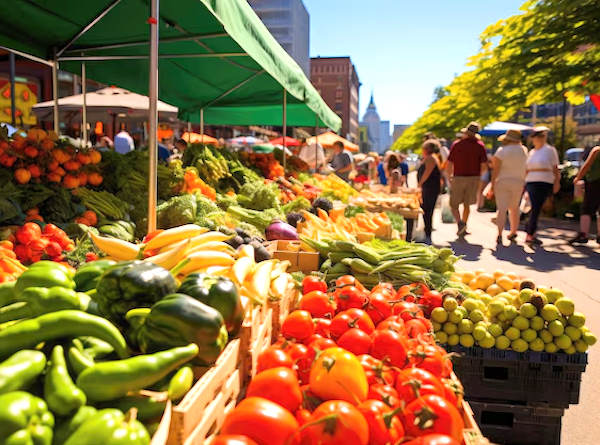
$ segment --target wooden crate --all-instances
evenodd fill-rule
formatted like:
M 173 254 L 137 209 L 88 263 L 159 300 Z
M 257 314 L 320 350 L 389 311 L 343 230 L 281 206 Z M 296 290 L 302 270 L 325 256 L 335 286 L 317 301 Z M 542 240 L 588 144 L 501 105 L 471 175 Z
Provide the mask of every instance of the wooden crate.
M 166 445 L 168 438 L 170 430 L 171 415 L 172 409 L 171 403 L 169 400 L 168 402 L 160 422 L 158 428 L 152 437 L 150 445 Z
M 198 380 L 180 403 L 172 408 L 170 425 L 167 445 L 197 445 L 209 443 L 214 435 L 218 432 L 226 416 L 236 405 L 241 388 L 240 361 L 240 339 L 234 339 L 227 346 L 214 365 Z
M 285 295 L 280 300 L 269 300 L 268 304 L 268 308 L 272 309 L 272 341 L 276 341 L 281 332 L 281 325 L 290 312 L 295 309 L 299 299 L 300 293 L 298 288 L 291 282 Z
M 289 261 L 290 265 L 288 268 L 288 272 L 300 271 L 304 273 L 309 273 L 319 269 L 319 254 L 313 251 L 306 251 L 302 249 L 302 243 L 299 241 L 278 240 L 265 243 L 266 249 L 271 253 L 272 257 L 281 261 Z
M 266 311 L 266 315 L 263 321 L 260 325 L 256 336 L 250 345 L 250 348 L 246 351 L 248 364 L 246 376 L 248 381 L 256 375 L 257 367 L 257 360 L 259 355 L 267 348 L 271 345 L 272 331 L 272 323 L 273 311 L 269 307 Z

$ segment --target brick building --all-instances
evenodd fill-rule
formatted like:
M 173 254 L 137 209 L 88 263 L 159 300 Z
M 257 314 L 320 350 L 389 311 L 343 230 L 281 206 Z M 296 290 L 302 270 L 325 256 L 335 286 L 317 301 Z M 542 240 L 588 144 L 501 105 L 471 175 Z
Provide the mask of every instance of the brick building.
M 360 82 L 355 68 L 350 57 L 317 57 L 311 59 L 311 81 L 329 107 L 342 118 L 342 125 L 340 135 L 354 142 L 358 141 L 358 129 L 359 125 L 358 116 L 359 102 L 358 104 Z

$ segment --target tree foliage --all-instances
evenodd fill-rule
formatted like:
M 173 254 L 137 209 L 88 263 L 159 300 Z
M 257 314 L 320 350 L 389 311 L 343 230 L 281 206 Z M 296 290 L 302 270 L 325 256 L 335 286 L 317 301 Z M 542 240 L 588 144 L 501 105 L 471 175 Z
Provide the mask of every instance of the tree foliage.
M 488 26 L 480 36 L 481 46 L 479 53 L 469 59 L 469 70 L 458 76 L 445 88 L 448 94 L 436 100 L 394 144 L 392 148 L 398 150 L 417 149 L 425 132 L 430 131 L 448 138 L 473 119 L 484 125 L 495 120 L 507 120 L 512 118 L 516 112 L 535 103 L 544 103 L 562 100 L 564 95 L 572 104 L 581 104 L 587 94 L 600 92 L 600 7 L 597 0 L 528 0 L 521 7 L 521 13 Z

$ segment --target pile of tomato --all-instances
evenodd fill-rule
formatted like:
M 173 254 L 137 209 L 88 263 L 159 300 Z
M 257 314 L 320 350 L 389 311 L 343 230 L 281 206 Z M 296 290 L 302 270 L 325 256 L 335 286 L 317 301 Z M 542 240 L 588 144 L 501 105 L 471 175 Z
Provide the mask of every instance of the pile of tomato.
M 74 242 L 68 236 L 63 230 L 53 224 L 45 224 L 43 229 L 36 222 L 27 222 L 16 230 L 14 234 L 8 239 L 13 243 L 13 249 L 18 260 L 24 264 L 30 264 L 41 260 L 46 259 L 58 262 L 63 262 L 65 258 L 65 253 L 73 250 L 75 246 Z
M 259 355 L 256 375 L 249 384 L 245 398 L 226 418 L 214 445 L 392 445 L 396 444 L 421 445 L 457 445 L 461 443 L 464 425 L 460 409 L 462 402 L 462 386 L 452 375 L 452 364 L 445 350 L 435 344 L 432 326 L 425 314 L 441 303 L 441 295 L 423 285 L 407 286 L 395 290 L 392 285 L 383 283 L 368 291 L 353 276 L 343 276 L 337 280 L 334 289 L 328 289 L 325 283 L 314 277 L 307 277 L 303 284 L 303 293 L 298 309 L 290 313 L 281 326 L 282 337 Z

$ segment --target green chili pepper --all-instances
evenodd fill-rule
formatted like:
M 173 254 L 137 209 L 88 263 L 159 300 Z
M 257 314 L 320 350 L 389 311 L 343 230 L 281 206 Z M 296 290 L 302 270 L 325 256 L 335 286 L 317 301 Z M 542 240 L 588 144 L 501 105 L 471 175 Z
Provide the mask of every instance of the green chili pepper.
M 15 295 L 14 294 L 15 285 L 15 281 L 11 281 L 9 282 L 0 283 L 0 307 L 5 306 L 14 302 Z
M 25 289 L 32 287 L 63 287 L 69 289 L 75 289 L 75 283 L 72 278 L 72 272 L 63 265 L 52 261 L 39 261 L 31 266 L 18 278 L 15 284 L 14 293 L 16 298 L 20 298 Z
M 69 438 L 63 445 L 146 445 L 150 443 L 150 437 L 147 431 L 143 425 L 135 419 L 135 415 L 133 410 L 126 415 L 116 409 L 104 409 L 96 413 L 96 415 L 84 422 Z
M 8 321 L 35 317 L 47 313 L 70 309 L 85 310 L 91 298 L 83 293 L 78 293 L 73 290 L 62 287 L 55 286 L 50 288 L 38 287 L 29 287 L 22 292 L 16 303 L 0 308 L 0 324 Z
M 64 354 L 63 347 L 57 344 L 52 351 L 50 364 L 45 376 L 44 385 L 44 397 L 51 411 L 58 415 L 67 415 L 85 405 L 86 401 L 86 396 L 73 382 L 67 370 Z
M 182 399 L 192 387 L 194 379 L 194 375 L 191 366 L 187 365 L 180 368 L 169 381 L 168 390 L 168 395 L 169 399 L 176 402 Z
M 67 356 L 69 359 L 69 365 L 75 374 L 78 375 L 82 373 L 85 369 L 90 368 L 94 365 L 94 361 L 84 352 L 75 346 L 71 346 L 67 352 Z
M 118 356 L 123 358 L 128 357 L 127 346 L 125 340 L 117 328 L 107 320 L 81 311 L 71 310 L 64 310 L 38 316 L 39 317 L 23 321 L 0 331 L 0 358 L 19 350 L 34 347 L 40 343 L 59 338 L 85 336 L 92 336 L 102 339 L 113 346 Z
M 23 391 L 15 391 L 0 395 L 0 445 L 51 445 L 53 435 L 54 417 L 48 410 L 46 403 L 41 399 Z
M 22 350 L 17 352 L 0 364 L 0 394 L 18 390 L 25 389 L 42 373 L 46 365 L 46 357 L 42 352 L 31 350 Z
M 85 355 L 95 360 L 95 359 L 102 358 L 114 352 L 114 348 L 106 342 L 94 337 L 80 337 L 78 340 L 80 341 L 81 347 L 80 349 L 85 353 Z
M 54 435 L 52 445 L 63 445 L 66 440 L 84 423 L 95 415 L 97 411 L 94 407 L 88 406 L 82 406 L 77 410 L 73 416 L 66 419 L 61 423 L 57 427 L 54 431 Z
M 160 419 L 163 414 L 166 407 L 167 401 L 166 397 L 159 398 L 142 395 L 132 395 L 108 402 L 105 402 L 111 407 L 116 408 L 124 412 L 128 412 L 132 408 L 137 409 L 137 419 L 145 423 L 151 421 Z
M 130 391 L 136 391 L 151 386 L 172 371 L 195 357 L 198 353 L 198 348 L 194 343 L 183 347 L 179 347 L 147 355 L 142 355 L 123 360 L 96 363 L 93 367 L 86 369 L 78 376 L 76 384 L 85 392 L 89 400 L 98 401 L 104 401 L 116 399 L 124 396 Z
M 73 278 L 75 282 L 77 291 L 86 292 L 95 289 L 100 278 L 107 270 L 116 264 L 116 262 L 111 260 L 98 260 L 83 264 L 82 266 L 78 268 Z

